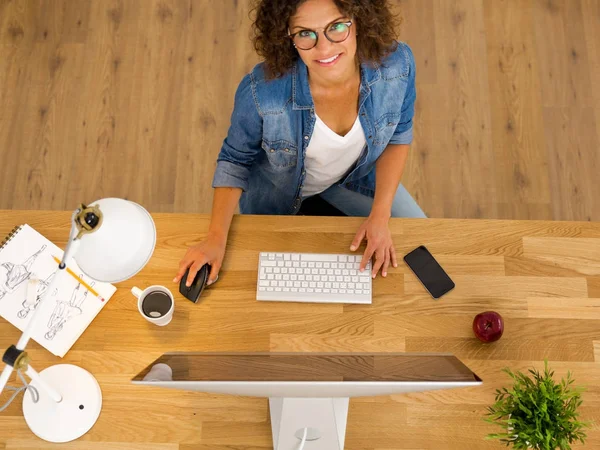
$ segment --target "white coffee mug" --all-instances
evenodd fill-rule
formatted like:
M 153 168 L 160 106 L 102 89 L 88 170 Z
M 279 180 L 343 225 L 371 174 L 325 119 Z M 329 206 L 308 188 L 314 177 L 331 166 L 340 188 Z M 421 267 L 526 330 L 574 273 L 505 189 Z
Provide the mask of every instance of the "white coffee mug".
M 134 287 L 130 290 L 138 300 L 138 309 L 140 313 L 145 319 L 154 324 L 160 326 L 165 326 L 171 322 L 174 310 L 174 297 L 168 288 L 158 285 L 153 285 L 143 290 Z

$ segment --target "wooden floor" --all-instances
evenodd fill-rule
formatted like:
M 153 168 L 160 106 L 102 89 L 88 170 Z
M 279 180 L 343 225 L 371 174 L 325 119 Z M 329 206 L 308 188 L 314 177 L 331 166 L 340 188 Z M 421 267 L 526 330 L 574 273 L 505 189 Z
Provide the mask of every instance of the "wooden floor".
M 211 181 L 217 155 L 228 128 L 234 93 L 241 78 L 258 60 L 249 42 L 249 0 L 0 0 L 0 209 L 73 209 L 79 203 L 107 196 L 125 197 L 140 202 L 153 212 L 209 212 L 212 198 Z M 414 147 L 403 181 L 430 217 L 600 220 L 600 106 L 600 0 L 394 0 L 405 20 L 400 37 L 414 48 L 418 65 L 418 99 Z

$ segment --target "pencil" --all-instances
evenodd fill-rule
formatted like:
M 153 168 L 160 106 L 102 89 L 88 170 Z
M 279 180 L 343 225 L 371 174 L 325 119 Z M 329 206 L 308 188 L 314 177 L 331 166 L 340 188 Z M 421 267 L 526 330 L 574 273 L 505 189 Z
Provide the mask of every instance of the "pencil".
M 94 295 L 99 298 L 99 293 L 96 291 L 89 285 L 84 281 L 74 272 L 70 269 L 71 268 L 66 267 L 67 272 L 73 277 L 89 291 Z M 59 265 L 61 261 L 57 257 L 53 256 L 53 258 Z

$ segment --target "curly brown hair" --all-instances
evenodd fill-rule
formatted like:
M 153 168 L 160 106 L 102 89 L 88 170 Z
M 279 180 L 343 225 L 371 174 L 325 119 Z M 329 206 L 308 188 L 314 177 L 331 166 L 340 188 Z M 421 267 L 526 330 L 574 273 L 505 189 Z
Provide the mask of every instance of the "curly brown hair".
M 307 0 L 255 0 L 251 11 L 254 15 L 252 27 L 253 35 L 252 39 L 256 51 L 265 61 L 267 78 L 281 77 L 292 68 L 295 62 L 299 57 L 288 34 L 288 24 L 290 19 L 295 13 L 297 8 Z M 357 44 L 357 55 L 361 63 L 380 63 L 387 55 L 395 50 L 397 46 L 397 29 L 402 20 L 391 11 L 388 0 L 333 0 L 340 11 L 353 19 L 359 36 Z

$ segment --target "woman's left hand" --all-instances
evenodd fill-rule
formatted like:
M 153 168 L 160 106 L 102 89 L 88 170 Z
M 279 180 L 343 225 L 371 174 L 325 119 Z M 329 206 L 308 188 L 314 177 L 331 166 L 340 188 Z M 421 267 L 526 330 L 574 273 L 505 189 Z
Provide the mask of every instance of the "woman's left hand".
M 390 230 L 388 224 L 389 218 L 381 216 L 369 216 L 359 229 L 351 245 L 350 250 L 354 251 L 359 248 L 364 238 L 367 242 L 367 246 L 360 264 L 360 271 L 363 271 L 370 259 L 373 257 L 372 268 L 372 276 L 374 279 L 381 268 L 383 277 L 387 276 L 387 271 L 390 264 L 397 268 L 396 255 Z

